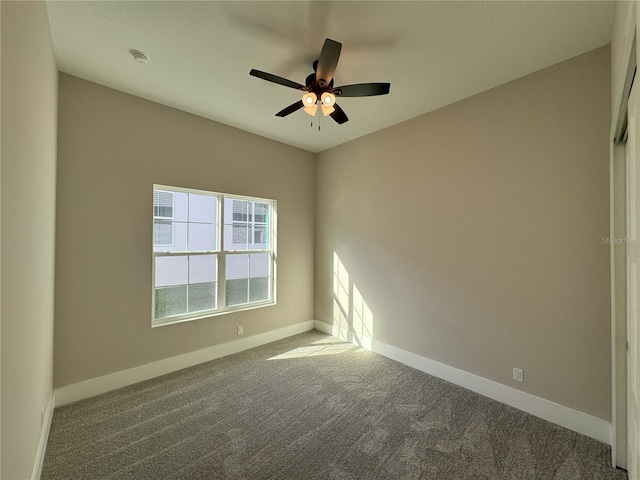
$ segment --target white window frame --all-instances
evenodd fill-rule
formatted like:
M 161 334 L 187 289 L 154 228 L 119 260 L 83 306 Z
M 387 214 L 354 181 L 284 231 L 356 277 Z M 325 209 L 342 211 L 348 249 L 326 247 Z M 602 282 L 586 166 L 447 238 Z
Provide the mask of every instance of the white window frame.
M 276 305 L 276 290 L 277 256 L 276 252 L 277 206 L 277 200 L 239 195 L 154 184 L 153 188 L 154 196 L 156 190 L 214 196 L 218 198 L 217 225 L 217 244 L 215 250 L 195 251 L 155 251 L 157 247 L 165 245 L 155 245 L 152 237 L 152 278 L 151 327 L 157 327 L 206 318 L 231 313 Z M 216 308 L 212 309 L 159 318 L 155 318 L 155 272 L 156 258 L 164 256 L 184 256 L 187 255 L 217 255 L 217 291 Z M 226 258 L 231 255 L 250 254 L 268 253 L 270 264 L 269 299 L 229 306 L 226 305 Z M 248 249 L 226 248 L 224 238 L 225 214 L 225 199 L 241 200 L 268 204 L 270 211 L 269 220 L 266 224 L 268 231 L 269 248 L 260 249 L 254 248 L 252 242 L 248 243 Z M 173 213 L 175 211 L 175 199 Z

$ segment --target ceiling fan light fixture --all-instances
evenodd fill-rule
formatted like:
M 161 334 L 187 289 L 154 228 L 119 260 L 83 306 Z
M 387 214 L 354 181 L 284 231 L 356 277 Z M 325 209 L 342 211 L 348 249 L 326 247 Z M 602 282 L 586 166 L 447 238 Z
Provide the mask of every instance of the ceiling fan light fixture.
M 308 92 L 303 95 L 302 100 L 304 107 L 305 112 L 314 117 L 317 110 L 317 96 L 312 92 Z
M 335 111 L 335 108 L 332 106 L 328 107 L 323 104 L 322 107 L 322 111 L 324 116 L 328 116 L 329 115 Z
M 335 103 L 335 95 L 328 92 L 324 92 L 321 97 L 323 116 L 327 116 L 334 112 L 335 108 L 333 106 Z
M 334 94 L 328 92 L 324 92 L 321 97 L 322 102 L 323 106 L 332 106 L 335 102 L 335 95 L 332 95 Z

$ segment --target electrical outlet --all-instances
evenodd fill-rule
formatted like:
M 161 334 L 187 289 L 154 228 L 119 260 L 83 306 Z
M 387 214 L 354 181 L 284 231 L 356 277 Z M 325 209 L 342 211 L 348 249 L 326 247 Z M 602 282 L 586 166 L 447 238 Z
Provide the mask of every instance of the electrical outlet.
M 237 328 L 237 334 L 239 335 L 243 335 L 244 331 L 243 329 L 243 325 L 239 325 Z
M 524 381 L 523 374 L 523 370 L 519 368 L 514 367 L 513 370 L 513 380 L 520 382 L 522 382 Z

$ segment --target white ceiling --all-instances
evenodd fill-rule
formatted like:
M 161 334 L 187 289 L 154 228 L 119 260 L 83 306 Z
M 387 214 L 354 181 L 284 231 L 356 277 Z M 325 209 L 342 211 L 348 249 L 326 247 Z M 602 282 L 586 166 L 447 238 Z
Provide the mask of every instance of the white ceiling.
M 609 43 L 613 26 L 614 1 L 496 1 L 421 1 L 417 2 L 321 1 L 250 2 L 242 1 L 49 1 L 47 5 L 59 71 L 192 113 L 316 153 L 417 116 Z M 335 76 L 335 85 L 371 82 L 391 82 L 391 92 L 388 96 L 338 99 L 351 121 L 339 126 L 329 117 L 321 118 L 321 131 L 310 127 L 310 118 L 302 109 L 285 118 L 274 117 L 276 112 L 300 99 L 298 91 L 248 76 L 253 67 L 303 84 L 327 36 L 344 44 Z M 128 52 L 133 49 L 144 51 L 151 59 L 147 65 L 137 64 Z

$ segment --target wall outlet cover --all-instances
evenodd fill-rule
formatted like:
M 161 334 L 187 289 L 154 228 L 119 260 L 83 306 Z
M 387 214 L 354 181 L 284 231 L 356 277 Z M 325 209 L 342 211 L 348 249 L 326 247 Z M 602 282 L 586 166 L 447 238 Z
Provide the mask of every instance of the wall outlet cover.
M 513 370 L 513 380 L 520 382 L 522 382 L 524 381 L 523 376 L 523 370 L 519 368 L 514 367 Z

